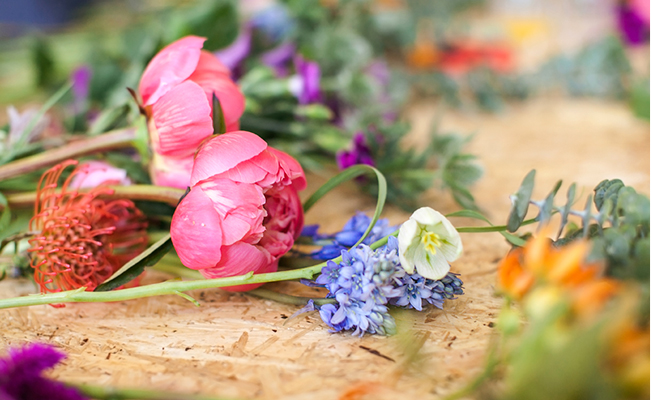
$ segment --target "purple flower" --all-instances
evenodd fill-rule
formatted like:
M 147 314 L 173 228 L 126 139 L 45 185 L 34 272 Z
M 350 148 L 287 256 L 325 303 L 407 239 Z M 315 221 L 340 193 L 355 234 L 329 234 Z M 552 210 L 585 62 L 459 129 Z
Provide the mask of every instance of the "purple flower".
M 341 231 L 331 235 L 318 234 L 313 225 L 308 232 L 304 230 L 303 235 L 312 237 L 315 242 L 328 242 L 319 251 L 313 252 L 310 256 L 315 259 L 326 260 L 334 258 L 339 256 L 343 250 L 352 246 L 361 238 L 371 222 L 371 218 L 364 214 L 357 212 L 345 225 Z M 386 219 L 380 219 L 376 223 L 368 236 L 362 243 L 368 245 L 394 232 L 398 227 L 389 226 L 389 221 Z
M 351 266 L 344 266 L 342 267 L 332 261 L 328 261 L 326 266 L 322 269 L 321 274 L 316 280 L 316 284 L 324 285 L 332 293 L 336 293 L 341 288 L 349 289 L 352 285 L 351 280 L 354 271 Z
M 90 67 L 86 65 L 82 65 L 73 71 L 71 75 L 72 87 L 72 91 L 74 99 L 73 105 L 75 114 L 82 112 L 86 107 L 89 91 L 90 81 L 92 74 Z
M 371 154 L 370 149 L 367 144 L 365 135 L 358 131 L 353 138 L 353 148 L 349 151 L 344 150 L 337 153 L 336 159 L 338 165 L 341 170 L 345 169 L 353 165 L 360 164 L 364 164 L 372 166 L 376 166 Z
M 232 44 L 227 47 L 216 52 L 214 54 L 220 61 L 236 75 L 240 65 L 249 54 L 251 50 L 252 27 L 248 24 L 246 24 L 242 27 L 238 36 Z
M 619 29 L 627 43 L 631 45 L 639 45 L 649 40 L 649 23 L 642 18 L 636 11 L 627 4 L 624 3 L 617 6 L 617 17 Z
M 7 357 L 0 360 L 0 400 L 82 400 L 86 399 L 75 389 L 58 382 L 42 377 L 41 373 L 45 370 L 52 367 L 65 358 L 65 354 L 60 352 L 50 345 L 35 343 L 19 349 L 9 349 Z
M 291 92 L 298 100 L 300 104 L 308 104 L 318 102 L 321 96 L 320 91 L 320 78 L 321 74 L 319 65 L 315 62 L 305 60 L 299 53 L 294 58 L 294 65 L 297 74 L 291 77 L 289 83 Z
M 455 296 L 464 294 L 463 289 L 463 282 L 458 278 L 458 274 L 449 273 L 440 280 L 436 280 L 427 279 L 416 273 L 411 275 L 405 274 L 398 278 L 397 282 L 400 295 L 390 299 L 390 304 L 416 309 L 420 311 L 424 303 L 429 303 L 442 310 L 445 299 L 455 299 Z
M 288 73 L 288 63 L 294 56 L 296 52 L 296 47 L 294 43 L 290 42 L 286 42 L 262 54 L 260 58 L 263 64 L 274 69 L 277 77 L 285 77 Z

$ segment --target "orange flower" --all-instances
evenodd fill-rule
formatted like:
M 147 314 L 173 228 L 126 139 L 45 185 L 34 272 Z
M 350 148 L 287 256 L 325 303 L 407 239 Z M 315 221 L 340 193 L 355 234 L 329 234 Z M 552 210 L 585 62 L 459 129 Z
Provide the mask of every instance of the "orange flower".
M 522 256 L 523 252 L 522 248 L 518 248 L 509 252 L 500 265 L 498 272 L 498 286 L 503 292 L 516 299 L 521 299 L 531 288 L 535 281 L 534 276 L 531 272 L 523 268 L 522 263 Z
M 519 301 L 524 297 L 537 285 L 549 284 L 564 290 L 569 296 L 573 310 L 579 315 L 592 315 L 602 309 L 603 305 L 620 291 L 620 285 L 617 281 L 602 277 L 602 266 L 597 263 L 586 263 L 585 259 L 589 250 L 589 243 L 585 241 L 578 241 L 557 249 L 546 236 L 547 230 L 543 230 L 540 235 L 528 241 L 524 247 L 513 250 L 507 255 L 501 263 L 498 270 L 498 285 L 501 291 Z
M 416 69 L 428 69 L 436 67 L 439 61 L 440 56 L 435 44 L 424 40 L 420 40 L 415 43 L 413 48 L 408 51 L 407 58 L 408 65 Z
M 103 200 L 99 196 L 112 194 L 112 189 L 100 186 L 83 193 L 70 189 L 70 183 L 77 174 L 83 173 L 83 169 L 75 168 L 58 191 L 58 183 L 63 172 L 67 167 L 78 164 L 73 160 L 68 160 L 46 171 L 39 182 L 35 204 L 35 215 L 30 221 L 29 230 L 39 232 L 30 239 L 31 266 L 34 270 L 34 279 L 39 285 L 42 293 L 74 289 L 82 287 L 92 290 L 109 277 L 118 269 L 145 249 L 147 243 L 146 222 L 143 215 L 130 200 L 121 199 L 115 200 Z

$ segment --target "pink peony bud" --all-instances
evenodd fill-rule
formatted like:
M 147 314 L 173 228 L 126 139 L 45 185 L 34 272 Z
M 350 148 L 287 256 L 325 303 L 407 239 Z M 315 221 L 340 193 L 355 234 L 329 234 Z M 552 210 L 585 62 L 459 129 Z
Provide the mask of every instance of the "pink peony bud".
M 213 94 L 219 99 L 223 112 L 227 132 L 239 129 L 239 119 L 244 110 L 245 100 L 237 85 L 230 79 L 230 71 L 214 55 L 201 49 L 206 39 L 194 36 L 188 36 L 169 45 L 160 51 L 150 62 L 142 76 L 139 89 L 148 118 L 148 125 L 153 152 L 160 156 L 151 168 L 153 182 L 158 185 L 186 188 L 191 171 L 191 164 L 185 161 L 194 155 L 199 145 L 213 133 L 212 104 Z M 181 170 L 176 169 L 180 165 L 185 167 Z M 173 176 L 168 172 L 175 170 Z
M 94 188 L 103 184 L 108 185 L 130 185 L 132 182 L 127 176 L 126 170 L 115 167 L 103 161 L 88 161 L 78 165 L 78 171 L 74 176 L 70 183 L 70 189 L 77 189 Z
M 171 234 L 174 246 L 184 266 L 198 270 L 207 278 L 214 278 L 241 275 L 251 271 L 255 273 L 276 272 L 278 264 L 278 259 L 290 250 L 303 227 L 303 211 L 297 192 L 306 186 L 305 174 L 297 161 L 285 153 L 267 146 L 266 142 L 252 132 L 236 131 L 211 138 L 197 153 L 191 177 L 191 190 L 178 206 L 172 219 Z M 253 289 L 261 284 L 252 284 L 231 287 L 227 290 L 240 291 Z

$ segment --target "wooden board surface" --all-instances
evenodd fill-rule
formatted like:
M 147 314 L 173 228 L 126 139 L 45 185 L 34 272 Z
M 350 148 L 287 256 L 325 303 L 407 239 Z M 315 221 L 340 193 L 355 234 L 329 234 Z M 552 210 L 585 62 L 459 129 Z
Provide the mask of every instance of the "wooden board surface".
M 200 308 L 179 297 L 168 296 L 107 304 L 73 304 L 61 309 L 44 306 L 0 311 L 0 347 L 38 341 L 55 344 L 69 354 L 68 360 L 53 372 L 53 376 L 66 381 L 132 387 L 152 388 L 244 398 L 275 399 L 390 399 L 398 397 L 436 399 L 464 385 L 481 370 L 485 352 L 501 302 L 494 294 L 496 265 L 509 247 L 498 234 L 463 234 L 465 252 L 451 269 L 462 274 L 467 295 L 446 304 L 443 311 L 431 307 L 422 312 L 409 311 L 396 314 L 402 333 L 396 337 L 354 337 L 347 333 L 331 334 L 315 313 L 287 320 L 298 308 L 216 289 L 190 293 L 202 303 Z M 474 114 L 446 111 L 441 120 L 442 129 L 476 134 L 469 148 L 480 157 L 486 173 L 474 190 L 479 203 L 495 223 L 504 223 L 509 207 L 509 196 L 532 167 L 538 169 L 535 196 L 542 197 L 557 179 L 577 183 L 586 195 L 603 178 L 619 178 L 642 193 L 649 194 L 649 124 L 635 119 L 624 104 L 594 100 L 543 98 L 511 106 L 502 114 Z M 337 230 L 356 210 L 371 211 L 374 202 L 349 185 L 325 197 L 307 216 L 307 223 L 321 223 L 326 229 Z M 428 124 L 441 109 L 436 103 L 417 103 L 408 113 L 414 127 L 409 144 L 418 144 L 428 132 Z M 35 292 L 34 286 L 28 282 L 6 280 L 0 283 L 0 298 Z M 456 209 L 449 197 L 433 189 L 421 202 L 445 212 Z M 384 215 L 397 225 L 409 215 L 389 206 Z M 313 175 L 304 196 L 315 190 L 324 180 Z M 295 284 L 275 284 L 275 289 L 295 292 L 299 290 Z M 164 280 L 167 276 L 151 273 L 144 283 Z M 416 361 L 408 356 L 418 350 Z M 468 221 L 454 221 L 465 226 Z

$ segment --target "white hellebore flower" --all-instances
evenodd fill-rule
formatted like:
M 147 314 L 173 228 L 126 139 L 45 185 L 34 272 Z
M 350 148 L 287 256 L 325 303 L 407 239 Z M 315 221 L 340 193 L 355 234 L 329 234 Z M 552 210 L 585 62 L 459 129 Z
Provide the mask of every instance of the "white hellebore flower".
M 400 263 L 408 274 L 413 274 L 415 269 L 421 276 L 434 280 L 442 279 L 449 271 L 450 267 L 449 262 L 455 261 L 462 252 L 462 244 L 459 234 L 452 224 L 440 213 L 428 207 L 422 207 L 415 211 L 401 227 L 398 235 Z

